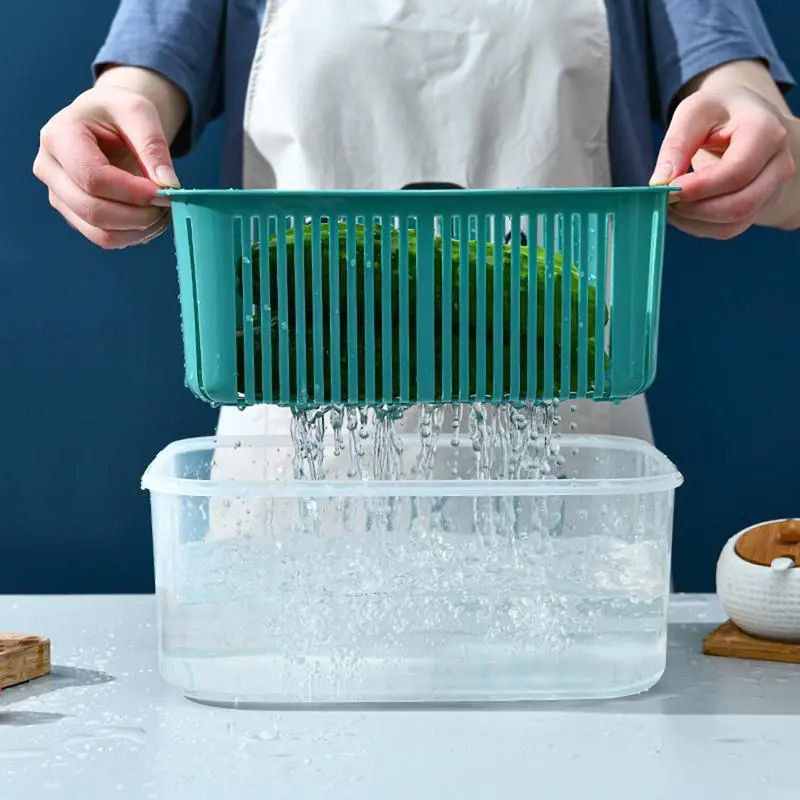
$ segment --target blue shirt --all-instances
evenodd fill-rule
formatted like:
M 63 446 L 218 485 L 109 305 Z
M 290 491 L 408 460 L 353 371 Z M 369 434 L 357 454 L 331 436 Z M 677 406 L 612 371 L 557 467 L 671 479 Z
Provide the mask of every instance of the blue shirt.
M 768 65 L 775 80 L 785 89 L 792 85 L 792 77 L 778 55 L 755 0 L 606 0 L 612 59 L 609 129 L 609 151 L 613 181 L 617 186 L 646 184 L 654 162 L 651 122 L 667 122 L 679 90 L 694 77 L 711 68 L 733 60 L 760 58 Z M 266 0 L 122 0 L 106 41 L 95 59 L 95 70 L 107 63 L 141 66 L 158 71 L 184 90 L 190 102 L 190 116 L 173 145 L 176 156 L 185 153 L 198 138 L 209 121 L 225 112 L 222 186 L 241 186 L 243 111 L 248 77 Z

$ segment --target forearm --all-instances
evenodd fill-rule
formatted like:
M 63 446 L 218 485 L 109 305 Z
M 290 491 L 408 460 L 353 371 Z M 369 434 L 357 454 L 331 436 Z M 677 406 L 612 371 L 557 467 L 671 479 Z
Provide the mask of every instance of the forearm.
M 790 151 L 799 170 L 784 183 L 778 200 L 757 218 L 756 224 L 790 230 L 800 229 L 800 120 L 793 114 L 765 65 L 759 61 L 748 60 L 727 63 L 707 72 L 690 82 L 681 93 L 681 99 L 701 89 L 722 95 L 743 88 L 756 93 L 773 106 L 786 128 Z
M 113 66 L 104 70 L 97 79 L 97 85 L 113 85 L 139 93 L 151 101 L 155 106 L 159 114 L 167 141 L 171 144 L 185 121 L 188 111 L 188 102 L 185 94 L 180 88 L 159 73 L 145 68 L 126 66 Z

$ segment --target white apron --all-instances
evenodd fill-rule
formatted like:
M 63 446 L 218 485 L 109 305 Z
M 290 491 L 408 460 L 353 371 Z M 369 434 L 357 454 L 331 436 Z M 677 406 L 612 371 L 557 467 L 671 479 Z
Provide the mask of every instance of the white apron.
M 396 189 L 420 181 L 451 182 L 466 188 L 495 188 L 609 185 L 610 173 L 607 138 L 610 79 L 610 49 L 604 0 L 269 0 L 250 76 L 244 119 L 244 187 L 250 188 L 309 189 Z M 579 433 L 611 433 L 653 440 L 644 397 L 619 404 L 576 402 L 574 412 L 563 410 L 563 426 L 575 421 Z M 223 407 L 217 434 L 237 436 L 287 432 L 289 410 L 257 405 L 243 411 Z

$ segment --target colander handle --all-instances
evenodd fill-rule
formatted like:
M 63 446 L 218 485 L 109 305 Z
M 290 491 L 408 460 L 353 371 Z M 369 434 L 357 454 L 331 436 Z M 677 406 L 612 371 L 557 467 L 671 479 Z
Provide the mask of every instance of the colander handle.
M 412 182 L 402 187 L 403 190 L 462 190 L 465 188 L 455 183 L 447 182 Z

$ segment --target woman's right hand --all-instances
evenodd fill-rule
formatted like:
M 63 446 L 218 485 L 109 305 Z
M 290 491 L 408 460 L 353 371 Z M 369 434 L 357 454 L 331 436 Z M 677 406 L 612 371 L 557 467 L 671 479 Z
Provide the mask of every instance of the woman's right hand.
M 33 165 L 33 174 L 48 187 L 50 203 L 70 225 L 95 244 L 106 249 L 117 249 L 149 241 L 164 231 L 169 223 L 169 200 L 157 195 L 158 188 L 179 186 L 170 154 L 167 136 L 156 104 L 142 92 L 110 82 L 99 82 L 96 86 L 80 95 L 76 100 L 53 116 L 41 130 L 39 150 Z

